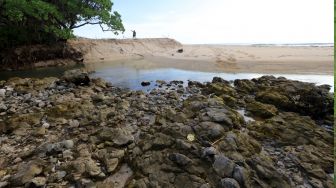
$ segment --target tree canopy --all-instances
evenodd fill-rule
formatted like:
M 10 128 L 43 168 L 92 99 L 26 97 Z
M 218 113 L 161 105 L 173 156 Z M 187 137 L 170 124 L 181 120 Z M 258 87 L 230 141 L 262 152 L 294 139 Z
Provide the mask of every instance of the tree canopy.
M 89 24 L 94 25 L 99 25 L 103 31 L 110 31 L 116 34 L 124 31 L 121 16 L 118 12 L 112 10 L 113 3 L 109 0 L 0 0 L 0 49 L 12 47 L 19 45 L 26 44 L 46 43 L 73 38 L 73 29 Z

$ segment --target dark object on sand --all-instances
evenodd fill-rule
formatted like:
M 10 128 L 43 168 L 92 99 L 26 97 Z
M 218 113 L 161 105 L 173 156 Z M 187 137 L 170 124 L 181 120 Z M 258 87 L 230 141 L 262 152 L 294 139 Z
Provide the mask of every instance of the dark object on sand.
M 177 52 L 179 53 L 183 53 L 183 49 L 178 49 Z
M 144 86 L 149 86 L 150 84 L 150 82 L 146 81 L 141 82 L 141 85 Z
M 133 33 L 133 38 L 136 38 L 136 31 L 135 30 L 131 30 Z

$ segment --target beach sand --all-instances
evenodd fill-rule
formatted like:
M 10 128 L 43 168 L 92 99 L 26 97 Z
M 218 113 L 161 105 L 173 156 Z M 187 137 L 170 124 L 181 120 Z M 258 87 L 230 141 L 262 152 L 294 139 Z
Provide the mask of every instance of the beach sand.
M 270 46 L 226 45 L 184 45 L 172 39 L 162 38 L 155 39 L 130 39 L 118 40 L 114 39 L 104 40 L 78 39 L 70 42 L 70 44 L 84 52 L 86 63 L 97 62 L 112 62 L 112 64 L 124 63 L 128 59 L 139 59 L 136 62 L 128 61 L 129 66 L 135 66 L 147 69 L 166 68 L 176 68 L 186 70 L 194 70 L 212 72 L 266 73 L 295 74 L 321 74 L 334 75 L 333 62 L 334 56 L 332 47 L 296 46 Z M 178 49 L 183 49 L 182 53 L 177 52 Z

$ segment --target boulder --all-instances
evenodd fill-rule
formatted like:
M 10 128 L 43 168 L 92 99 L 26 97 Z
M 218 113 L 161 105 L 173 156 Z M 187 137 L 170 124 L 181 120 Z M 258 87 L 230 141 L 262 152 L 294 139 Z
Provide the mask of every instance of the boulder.
M 143 81 L 142 83 L 141 81 L 141 86 L 145 86 L 143 87 L 148 86 L 150 85 L 150 82 L 148 81 Z
M 63 80 L 67 82 L 74 83 L 72 84 L 79 85 L 89 85 L 90 81 L 90 79 L 88 73 L 86 71 L 79 69 L 75 69 L 73 70 L 65 71 L 63 76 L 62 79 Z

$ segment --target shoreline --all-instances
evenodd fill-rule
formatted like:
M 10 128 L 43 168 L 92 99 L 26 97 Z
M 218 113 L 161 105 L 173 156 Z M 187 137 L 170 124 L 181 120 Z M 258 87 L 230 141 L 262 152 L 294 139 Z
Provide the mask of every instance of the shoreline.
M 125 66 L 131 68 L 135 68 L 140 67 L 145 70 L 165 69 L 167 68 L 178 69 L 188 71 L 206 72 L 221 73 L 244 73 L 267 74 L 271 75 L 276 74 L 310 75 L 334 75 L 333 69 L 323 69 L 323 71 L 315 69 L 313 71 L 313 67 L 305 67 L 299 66 L 300 70 L 294 68 L 292 62 L 249 62 L 229 63 L 217 62 L 212 60 L 206 59 L 184 58 L 175 57 L 159 56 L 143 56 L 145 57 L 138 56 L 134 57 L 128 56 L 119 56 L 121 57 L 101 60 L 87 60 L 84 64 L 90 71 L 90 67 L 101 66 L 107 66 L 116 67 L 120 65 Z M 272 65 L 268 68 L 264 68 L 265 64 Z M 324 62 L 321 64 L 329 64 L 329 62 Z M 304 62 L 298 62 L 295 64 L 302 63 L 306 63 Z M 317 64 L 312 66 L 318 66 Z
M 333 75 L 333 47 L 282 46 L 239 46 L 217 45 L 185 45 L 171 39 L 161 38 L 163 39 L 151 39 L 99 40 L 90 40 L 88 39 L 69 42 L 74 46 L 81 46 L 84 56 L 84 63 L 104 61 L 103 62 L 133 58 L 143 57 L 151 61 L 147 64 L 144 62 L 140 65 L 144 67 L 163 68 L 169 67 L 174 68 L 178 68 L 186 70 L 205 70 L 208 72 L 241 72 L 264 73 L 312 74 L 322 74 Z M 182 53 L 176 52 L 180 49 L 184 49 Z M 85 45 L 87 49 L 84 49 Z
M 266 73 L 267 74 L 279 73 L 288 74 L 312 74 L 333 75 L 333 47 L 282 46 L 255 46 L 215 45 L 211 44 L 199 45 L 184 45 L 175 40 L 166 38 L 138 39 L 106 39 L 100 40 L 79 38 L 81 39 L 70 40 L 64 45 L 59 45 L 58 48 L 41 45 L 20 48 L 16 51 L 22 50 L 26 53 L 17 56 L 18 60 L 21 64 L 3 64 L 2 69 L 10 68 L 19 69 L 27 68 L 30 69 L 46 66 L 61 66 L 75 64 L 85 64 L 90 65 L 91 62 L 109 62 L 124 61 L 134 59 L 145 58 L 148 62 L 142 62 L 138 66 L 153 68 L 176 68 L 184 70 L 190 70 L 212 72 Z M 44 52 L 36 57 L 32 55 L 38 49 Z M 50 59 L 44 54 L 52 54 Z M 52 58 L 58 57 L 63 53 L 63 58 Z M 24 54 L 31 54 L 25 58 Z M 28 59 L 35 59 L 30 63 Z

